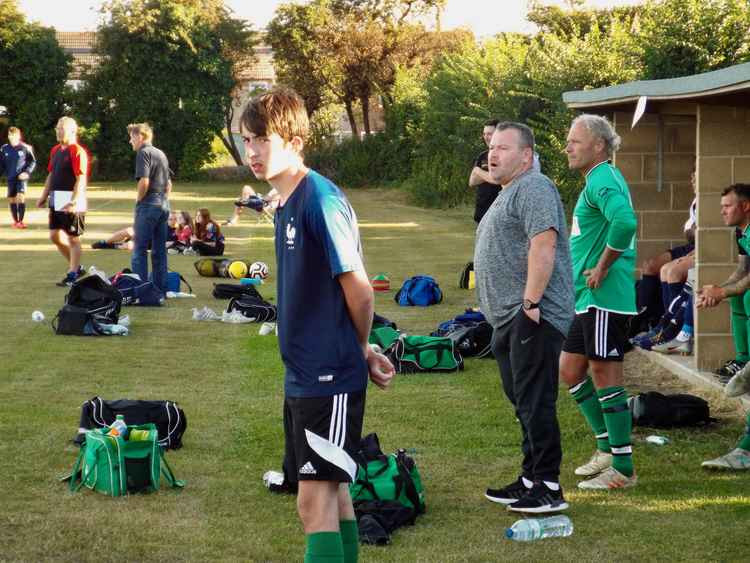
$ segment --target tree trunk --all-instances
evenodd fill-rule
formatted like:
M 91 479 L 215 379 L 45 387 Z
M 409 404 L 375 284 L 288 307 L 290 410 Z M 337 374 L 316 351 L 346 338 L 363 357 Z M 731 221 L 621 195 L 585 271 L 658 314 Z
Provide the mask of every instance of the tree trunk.
M 234 138 L 231 131 L 231 127 L 234 113 L 234 109 L 231 100 L 225 112 L 226 137 L 223 130 L 219 135 L 222 142 L 238 166 L 242 166 L 244 165 L 240 151 L 236 145 Z
M 360 97 L 360 101 L 362 108 L 363 122 L 365 133 L 367 136 L 371 135 L 371 131 L 369 109 L 369 96 L 364 95 Z
M 352 106 L 352 101 L 348 99 L 345 103 L 345 107 L 346 111 L 348 117 L 353 138 L 359 141 L 359 134 Z

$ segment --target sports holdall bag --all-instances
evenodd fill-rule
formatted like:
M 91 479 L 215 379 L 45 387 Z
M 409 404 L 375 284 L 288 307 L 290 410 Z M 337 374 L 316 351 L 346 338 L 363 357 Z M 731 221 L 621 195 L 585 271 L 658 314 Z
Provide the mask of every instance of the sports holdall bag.
M 482 321 L 473 326 L 467 326 L 456 329 L 444 335 L 454 341 L 456 348 L 463 357 L 475 357 L 479 358 L 492 357 L 492 341 L 493 329 L 491 325 L 485 321 Z
M 124 415 L 127 424 L 141 424 L 154 423 L 158 432 L 158 444 L 167 449 L 177 449 L 182 447 L 182 437 L 188 425 L 184 411 L 175 402 L 166 400 L 132 400 L 128 399 L 104 400 L 100 397 L 96 396 L 82 404 L 78 433 L 74 439 L 75 443 L 82 445 L 86 431 L 92 429 L 109 427 L 115 420 L 118 414 Z
M 239 297 L 235 297 L 231 299 L 227 307 L 227 312 L 239 311 L 241 314 L 254 322 L 273 322 L 277 320 L 277 310 L 276 306 L 269 303 L 261 298 L 257 298 L 250 295 L 246 295 Z
M 373 433 L 363 437 L 358 454 L 359 461 L 356 479 L 349 486 L 351 498 L 356 508 L 357 502 L 379 501 L 394 501 L 412 510 L 414 518 L 426 510 L 424 489 L 420 474 L 413 459 L 406 454 L 405 450 L 401 449 L 390 455 L 384 455 L 380 448 L 377 435 Z
M 165 297 L 152 281 L 142 281 L 139 275 L 128 271 L 124 271 L 117 274 L 111 278 L 112 285 L 118 289 L 122 295 L 122 305 L 127 306 L 137 305 L 140 306 L 160 306 L 164 304 Z
M 97 429 L 86 432 L 84 441 L 69 478 L 69 489 L 73 492 L 78 491 L 83 486 L 112 497 L 123 496 L 129 493 L 154 492 L 160 488 L 160 479 L 162 474 L 171 488 L 184 488 L 184 482 L 175 478 L 164 457 L 164 450 L 158 445 L 157 430 L 153 423 L 141 425 L 128 425 L 127 440 L 120 436 L 108 435 L 108 429 Z
M 236 297 L 250 296 L 257 299 L 263 299 L 259 292 L 254 286 L 249 284 L 245 285 L 241 284 L 223 283 L 215 283 L 212 293 L 213 297 L 217 299 L 230 299 Z
M 93 318 L 102 323 L 114 324 L 118 322 L 123 298 L 120 292 L 109 283 L 97 275 L 85 275 L 74 282 L 65 298 L 65 304 L 71 306 L 85 309 Z
M 434 278 L 424 275 L 418 275 L 407 279 L 397 293 L 393 299 L 401 306 L 428 306 L 439 303 L 443 300 L 443 293 Z
M 687 394 L 677 394 L 665 395 L 658 392 L 653 391 L 645 393 L 641 393 L 628 399 L 634 425 L 661 428 L 667 428 L 705 425 L 716 421 L 716 419 L 710 416 L 709 404 L 702 398 Z
M 405 374 L 425 372 L 452 372 L 463 370 L 464 366 L 463 358 L 455 347 L 455 343 L 449 338 L 443 337 L 401 335 L 384 353 L 392 363 L 397 373 Z
M 475 289 L 475 278 L 474 265 L 473 261 L 466 263 L 459 277 L 459 288 L 464 289 Z

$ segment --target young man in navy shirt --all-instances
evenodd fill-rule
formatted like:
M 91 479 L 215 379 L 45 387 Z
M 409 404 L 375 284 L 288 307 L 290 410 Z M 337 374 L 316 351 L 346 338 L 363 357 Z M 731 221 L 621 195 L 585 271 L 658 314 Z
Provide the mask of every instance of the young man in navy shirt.
M 0 147 L 0 175 L 6 174 L 8 186 L 7 195 L 13 222 L 12 227 L 24 229 L 28 226 L 23 222 L 25 211 L 25 193 L 28 179 L 36 166 L 36 160 L 32 147 L 22 142 L 20 129 L 11 126 L 7 131 L 8 143 Z
M 368 377 L 382 389 L 388 385 L 395 371 L 386 357 L 371 350 L 367 343 L 373 316 L 373 292 L 363 265 L 356 215 L 343 193 L 332 182 L 304 165 L 302 153 L 309 126 L 303 100 L 292 90 L 278 89 L 252 99 L 243 112 L 241 126 L 247 160 L 256 178 L 267 181 L 281 196 L 275 219 L 275 241 L 278 277 L 277 293 L 279 346 L 285 369 L 284 421 L 287 465 L 299 480 L 297 507 L 306 535 L 305 563 L 342 561 L 347 563 L 357 561 L 358 531 L 348 485 L 356 476 L 356 465 L 351 456 L 356 450 L 361 434 Z

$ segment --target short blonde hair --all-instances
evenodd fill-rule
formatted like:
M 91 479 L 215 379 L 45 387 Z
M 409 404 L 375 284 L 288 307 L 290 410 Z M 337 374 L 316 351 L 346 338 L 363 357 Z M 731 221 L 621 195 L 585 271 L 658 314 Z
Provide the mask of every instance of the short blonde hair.
M 12 135 L 16 135 L 21 136 L 21 131 L 18 127 L 12 126 L 8 128 L 7 133 L 8 138 Z
M 78 125 L 76 121 L 72 118 L 68 116 L 63 116 L 58 120 L 57 125 L 62 127 L 66 130 L 71 132 L 76 135 L 78 131 Z
M 144 141 L 149 142 L 153 139 L 153 129 L 148 123 L 145 122 L 141 123 L 128 124 L 127 129 L 129 135 L 139 135 Z

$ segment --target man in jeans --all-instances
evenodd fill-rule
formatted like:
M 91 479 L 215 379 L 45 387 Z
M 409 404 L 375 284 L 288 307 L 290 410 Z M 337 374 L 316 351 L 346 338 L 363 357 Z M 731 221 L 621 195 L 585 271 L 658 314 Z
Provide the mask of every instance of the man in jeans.
M 487 489 L 486 496 L 491 501 L 507 505 L 510 510 L 528 513 L 554 512 L 568 508 L 558 480 L 562 455 L 556 408 L 558 389 L 558 363 L 563 341 L 573 318 L 574 302 L 572 267 L 564 209 L 557 189 L 551 180 L 534 169 L 534 138 L 532 130 L 520 123 L 499 123 L 490 141 L 489 170 L 494 180 L 504 186 L 478 227 L 474 259 L 481 310 L 494 327 L 492 347 L 499 366 L 504 392 L 513 405 L 521 427 L 523 460 L 521 473 L 515 481 L 505 487 Z
M 137 181 L 137 191 L 134 224 L 135 239 L 131 259 L 131 269 L 144 281 L 148 279 L 147 252 L 150 246 L 154 284 L 164 295 L 167 290 L 167 256 L 166 247 L 169 206 L 168 196 L 172 186 L 169 174 L 168 157 L 160 150 L 152 145 L 153 131 L 148 123 L 129 124 L 127 128 L 130 138 L 130 143 L 136 155 L 135 177 Z

